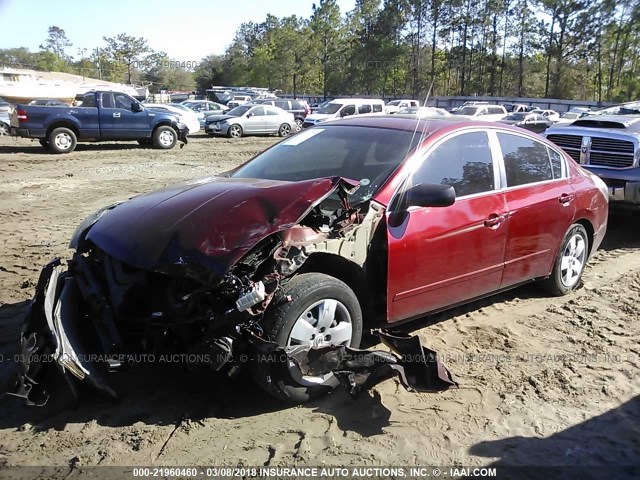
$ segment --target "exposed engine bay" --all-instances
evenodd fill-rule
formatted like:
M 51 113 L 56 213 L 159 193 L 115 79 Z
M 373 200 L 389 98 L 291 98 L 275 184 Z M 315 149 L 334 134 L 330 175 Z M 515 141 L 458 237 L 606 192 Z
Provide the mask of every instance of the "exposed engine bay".
M 388 352 L 359 350 L 342 346 L 313 348 L 291 355 L 264 333 L 261 324 L 277 291 L 317 254 L 334 255 L 365 269 L 376 230 L 384 219 L 384 207 L 370 200 L 351 208 L 347 195 L 359 185 L 339 177 L 298 183 L 295 191 L 276 185 L 278 195 L 270 198 L 255 196 L 241 202 L 234 200 L 233 192 L 246 187 L 214 180 L 217 192 L 198 193 L 205 183 L 193 183 L 178 196 L 169 190 L 160 201 L 165 204 L 173 201 L 180 211 L 164 219 L 161 213 L 148 222 L 149 212 L 159 204 L 142 203 L 154 194 L 105 208 L 80 225 L 70 245 L 76 251 L 65 265 L 57 258 L 43 268 L 22 332 L 21 364 L 12 394 L 25 398 L 30 405 L 44 405 L 50 397 L 39 379 L 53 368 L 62 374 L 75 397 L 80 384 L 86 384 L 115 399 L 119 396 L 104 379 L 108 373 L 127 368 L 132 354 L 162 355 L 176 353 L 188 368 L 206 368 L 231 374 L 255 359 L 258 352 L 276 353 L 307 375 L 334 374 L 353 396 L 394 375 L 406 388 L 424 391 L 440 391 L 456 384 L 432 351 L 423 348 L 417 338 L 400 338 L 379 330 L 375 332 L 396 355 Z M 204 219 L 215 214 L 236 225 L 205 229 Z M 187 194 L 197 196 L 192 205 L 182 199 Z M 216 199 L 215 212 L 209 201 L 203 197 Z M 130 212 L 140 213 L 138 222 Z

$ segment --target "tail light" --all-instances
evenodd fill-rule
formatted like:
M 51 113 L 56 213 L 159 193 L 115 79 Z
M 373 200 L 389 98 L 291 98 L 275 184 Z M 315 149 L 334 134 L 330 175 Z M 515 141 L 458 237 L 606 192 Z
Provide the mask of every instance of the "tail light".
M 20 122 L 24 122 L 28 121 L 28 119 L 26 111 L 23 109 L 18 109 L 16 113 L 18 121 Z
M 305 115 L 309 115 L 311 112 L 311 110 L 308 104 L 306 104 L 304 105 L 305 109 Z

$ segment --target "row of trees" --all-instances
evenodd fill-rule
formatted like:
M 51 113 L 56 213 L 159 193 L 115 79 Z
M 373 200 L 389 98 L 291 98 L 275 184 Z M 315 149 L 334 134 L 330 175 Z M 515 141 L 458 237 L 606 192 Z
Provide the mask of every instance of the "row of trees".
M 336 0 L 318 0 L 309 18 L 294 16 L 280 18 L 270 15 L 261 23 L 243 23 L 224 54 L 207 56 L 194 68 L 171 62 L 166 53 L 153 51 L 144 39 L 122 34 L 104 40 L 105 44 L 92 51 L 77 49 L 79 58 L 68 55 L 72 45 L 62 28 L 50 27 L 46 41 L 36 53 L 23 48 L 0 50 L 0 64 L 55 71 L 66 71 L 114 81 L 152 82 L 156 89 L 204 90 L 212 85 L 261 86 L 296 94 L 403 96 L 422 98 L 428 95 L 478 95 L 561 98 L 603 101 L 624 101 L 640 97 L 640 0 L 358 0 L 351 12 L 341 12 Z
M 233 42 L 224 55 L 207 57 L 196 71 L 196 82 L 201 87 L 212 84 L 246 84 L 267 86 L 289 92 L 320 92 L 327 95 L 356 94 L 423 97 L 427 95 L 479 95 L 568 98 L 607 101 L 636 99 L 640 94 L 640 0 L 357 0 L 354 10 L 342 15 L 336 0 L 319 0 L 310 18 L 268 16 L 263 23 L 242 23 Z
M 53 26 L 48 29 L 47 38 L 36 53 L 24 48 L 0 49 L 0 67 L 6 66 L 47 71 L 66 72 L 109 81 L 140 84 L 150 84 L 153 91 L 164 89 L 185 90 L 193 90 L 195 86 L 192 69 L 170 59 L 166 53 L 152 50 L 144 38 L 131 36 L 123 33 L 113 37 L 103 37 L 104 45 L 91 50 L 84 48 L 76 48 L 77 57 L 68 53 L 73 50 L 73 45 L 62 28 Z

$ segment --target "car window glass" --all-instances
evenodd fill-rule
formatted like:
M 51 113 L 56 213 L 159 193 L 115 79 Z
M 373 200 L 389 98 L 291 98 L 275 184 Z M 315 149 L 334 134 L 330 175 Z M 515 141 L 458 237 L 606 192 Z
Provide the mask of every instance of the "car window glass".
M 420 167 L 413 175 L 413 185 L 422 184 L 437 184 L 453 186 L 458 197 L 468 195 L 490 191 L 495 189 L 492 157 L 487 134 L 486 132 L 469 132 L 446 140 L 428 155 Z
M 507 180 L 507 186 L 511 187 L 521 185 L 537 182 L 550 180 L 554 178 L 547 147 L 541 143 L 531 139 L 515 135 L 503 133 L 497 133 L 504 160 Z
M 123 94 L 120 94 L 116 93 L 115 95 L 114 93 L 115 104 L 116 108 L 131 110 L 131 98 Z
M 114 108 L 114 106 L 113 93 L 103 93 L 102 96 L 102 108 Z
M 341 113 L 342 116 L 353 115 L 357 112 L 356 111 L 355 105 L 348 105 L 344 107 Z
M 280 112 L 279 111 L 274 109 L 274 108 L 265 107 L 266 115 L 272 115 L 276 116 L 280 114 Z
M 276 106 L 285 110 L 288 110 L 289 108 L 288 101 L 276 101 L 274 102 L 275 106 Z
M 85 95 L 84 99 L 83 97 L 82 107 L 94 107 L 96 106 L 95 101 L 95 94 L 91 94 L 89 95 Z M 104 98 L 104 93 L 103 95 L 103 100 Z
M 255 116 L 264 116 L 265 114 L 265 108 L 261 106 L 258 106 L 251 109 L 250 112 L 251 113 Z
M 382 105 L 378 104 L 374 104 L 373 107 L 373 112 L 382 112 L 383 110 Z
M 365 105 L 360 105 L 358 108 L 358 110 L 360 114 L 371 113 L 372 109 L 371 105 L 367 105 L 369 104 Z
M 547 147 L 550 160 L 552 169 L 553 177 L 554 179 L 563 177 L 562 170 L 562 159 L 560 154 L 551 149 Z

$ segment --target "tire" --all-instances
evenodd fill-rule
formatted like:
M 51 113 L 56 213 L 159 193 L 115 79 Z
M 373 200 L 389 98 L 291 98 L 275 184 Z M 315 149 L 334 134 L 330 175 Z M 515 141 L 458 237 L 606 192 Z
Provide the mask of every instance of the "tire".
M 292 132 L 292 130 L 291 125 L 287 123 L 284 123 L 279 127 L 278 134 L 281 137 L 289 136 Z
M 243 133 L 243 130 L 241 126 L 237 124 L 232 124 L 229 128 L 227 134 L 228 138 L 238 138 L 242 137 Z
M 304 120 L 300 118 L 296 118 L 295 120 L 296 126 L 296 131 L 298 131 L 302 130 L 302 127 Z
M 292 348 L 302 343 L 295 340 L 296 336 L 314 338 L 316 345 L 342 344 L 355 348 L 359 347 L 362 336 L 363 325 L 361 308 L 354 292 L 343 282 L 333 277 L 318 273 L 303 273 L 292 278 L 273 301 L 262 322 L 262 327 L 267 337 L 285 348 Z M 301 377 L 299 369 L 283 363 L 265 362 L 254 362 L 252 370 L 254 377 L 261 388 L 276 398 L 292 403 L 302 403 L 330 392 L 340 384 L 332 374 L 322 377 Z M 318 325 L 321 321 L 320 311 L 333 305 L 334 314 L 326 320 L 331 321 L 326 328 Z M 310 337 L 322 331 L 326 336 Z M 294 325 L 306 326 L 298 329 L 294 334 Z M 336 336 L 327 340 L 332 332 Z M 343 324 L 349 324 L 351 328 L 347 329 Z
M 582 225 L 576 223 L 570 227 L 562 242 L 561 246 L 557 254 L 551 274 L 549 278 L 544 280 L 542 284 L 543 288 L 549 293 L 555 296 L 563 296 L 575 290 L 578 286 L 588 258 L 589 246 L 589 240 L 588 235 L 585 229 Z
M 77 140 L 75 133 L 69 129 L 62 126 L 51 131 L 47 138 L 49 150 L 57 154 L 70 153 L 76 148 Z
M 160 149 L 172 149 L 176 145 L 178 138 L 176 131 L 172 127 L 165 125 L 163 125 L 156 128 L 153 133 L 152 138 L 153 146 Z
M 0 136 L 7 135 L 11 134 L 10 133 L 10 129 L 9 126 L 5 123 L 4 122 L 0 122 Z

